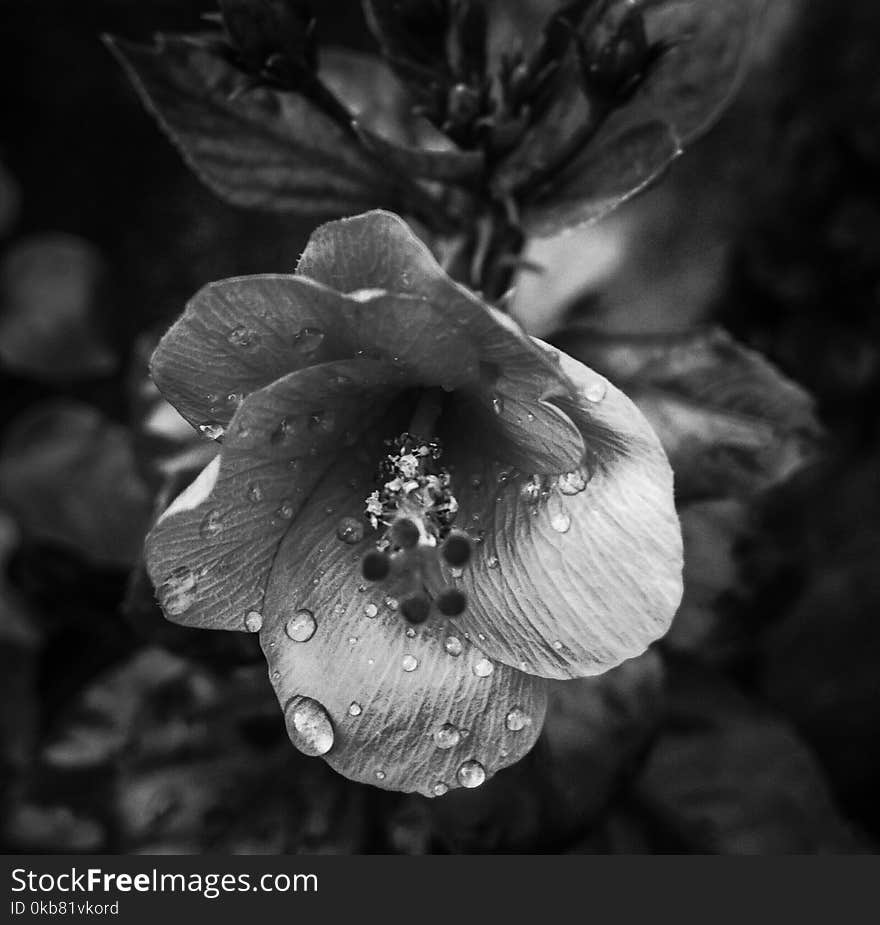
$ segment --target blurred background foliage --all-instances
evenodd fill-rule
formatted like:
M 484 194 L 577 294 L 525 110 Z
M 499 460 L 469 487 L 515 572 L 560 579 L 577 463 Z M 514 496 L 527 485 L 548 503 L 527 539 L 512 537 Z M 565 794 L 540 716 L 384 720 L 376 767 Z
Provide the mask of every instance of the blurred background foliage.
M 700 501 L 682 509 L 687 556 L 686 599 L 669 636 L 651 651 L 602 677 L 559 686 L 543 737 L 532 755 L 482 788 L 431 801 L 355 785 L 292 750 L 252 638 L 184 630 L 163 621 L 137 560 L 156 499 L 207 452 L 149 386 L 144 365 L 152 343 L 200 285 L 220 277 L 293 268 L 310 223 L 226 206 L 200 185 L 155 127 L 98 38 L 105 31 L 143 40 L 154 31 L 196 30 L 211 0 L 6 0 L 0 8 L 3 125 L 0 129 L 0 778 L 0 840 L 6 851 L 429 852 L 502 851 L 782 853 L 873 851 L 880 836 L 880 569 L 880 73 L 880 8 L 870 0 L 773 0 L 748 84 L 720 125 L 674 166 L 665 182 L 594 228 L 532 250 L 547 272 L 524 277 L 514 311 L 527 328 L 544 335 L 586 320 L 608 332 L 684 330 L 712 319 L 815 393 L 828 438 L 822 459 L 755 501 Z M 372 47 L 355 1 L 321 0 L 319 23 L 326 41 L 364 50 Z

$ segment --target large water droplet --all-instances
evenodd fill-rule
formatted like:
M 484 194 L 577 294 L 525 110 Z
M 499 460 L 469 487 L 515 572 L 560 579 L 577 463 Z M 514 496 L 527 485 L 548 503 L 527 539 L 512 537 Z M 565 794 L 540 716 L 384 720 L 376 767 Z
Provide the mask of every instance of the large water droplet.
M 358 519 L 351 517 L 346 517 L 341 520 L 337 526 L 337 537 L 342 541 L 350 545 L 354 545 L 359 543 L 363 540 L 365 532 L 364 524 Z
M 323 706 L 313 699 L 297 695 L 288 704 L 285 711 L 287 725 L 290 737 L 296 748 L 305 755 L 314 757 L 327 754 L 334 745 L 334 730 L 331 720 Z
M 257 633 L 261 630 L 263 623 L 263 618 L 261 613 L 257 611 L 250 611 L 245 618 L 245 627 L 249 633 Z
M 246 348 L 252 346 L 255 341 L 255 335 L 244 326 L 237 326 L 229 332 L 227 338 L 228 342 L 233 345 Z
M 494 670 L 494 665 L 488 658 L 481 658 L 473 667 L 473 672 L 477 677 L 484 678 L 490 676 Z
M 605 397 L 607 393 L 607 383 L 603 380 L 597 379 L 586 387 L 583 393 L 586 400 L 592 403 L 597 403 L 602 401 Z
M 355 717 L 360 716 L 363 712 L 360 704 L 356 702 L 352 702 L 348 708 L 348 712 L 350 716 Z
M 588 481 L 585 474 L 582 470 L 576 470 L 559 476 L 557 482 L 557 486 L 562 494 L 568 496 L 573 496 L 580 493 L 586 489 Z
M 225 426 L 218 422 L 211 421 L 198 425 L 198 432 L 209 439 L 217 441 L 222 440 L 225 434 Z
M 453 748 L 458 745 L 461 740 L 461 735 L 459 730 L 452 724 L 445 724 L 434 730 L 433 737 L 435 744 L 439 749 L 446 750 Z
M 195 603 L 197 588 L 197 578 L 190 568 L 182 567 L 172 571 L 158 589 L 157 594 L 160 604 L 167 615 L 172 616 L 177 616 L 187 611 Z
M 461 655 L 463 650 L 463 645 L 460 639 L 454 636 L 449 636 L 445 641 L 444 647 L 446 652 L 452 656 L 457 657 Z
M 442 796 L 446 794 L 449 789 L 448 785 L 441 781 L 437 781 L 432 787 L 432 791 L 435 796 Z
M 477 788 L 485 782 L 486 774 L 484 767 L 477 760 L 470 760 L 463 763 L 459 768 L 457 772 L 457 779 L 461 786 L 470 789 Z
M 550 525 L 553 530 L 559 533 L 567 533 L 571 526 L 571 518 L 567 511 L 563 505 L 561 497 L 554 494 L 550 499 L 548 503 L 548 510 Z
M 520 731 L 532 723 L 531 717 L 519 706 L 513 708 L 508 712 L 505 722 L 507 729 L 511 731 Z
M 417 658 L 411 654 L 403 655 L 401 662 L 401 666 L 405 672 L 414 672 L 418 667 L 419 662 Z
M 314 634 L 317 628 L 317 623 L 313 614 L 310 610 L 302 609 L 289 618 L 285 626 L 285 631 L 288 637 L 295 642 L 302 643 L 309 641 Z
M 365 606 L 364 611 L 367 618 L 372 619 L 376 618 L 378 615 L 378 609 L 377 605 L 373 603 L 370 603 Z
M 217 536 L 222 530 L 222 518 L 219 510 L 211 510 L 203 519 L 200 526 L 200 534 L 207 539 Z
M 314 327 L 305 327 L 296 334 L 294 342 L 295 349 L 302 353 L 310 354 L 316 351 L 321 345 L 325 338 L 325 334 L 320 328 Z

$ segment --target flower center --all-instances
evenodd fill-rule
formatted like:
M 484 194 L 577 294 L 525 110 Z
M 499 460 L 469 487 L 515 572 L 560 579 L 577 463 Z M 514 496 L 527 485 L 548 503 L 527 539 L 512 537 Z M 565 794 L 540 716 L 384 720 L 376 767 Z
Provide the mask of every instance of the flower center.
M 379 487 L 366 498 L 365 505 L 367 518 L 380 535 L 375 548 L 366 554 L 362 562 L 363 575 L 368 581 L 379 582 L 389 579 L 402 584 L 405 594 L 401 601 L 400 612 L 411 623 L 421 623 L 428 619 L 434 607 L 444 616 L 457 617 L 466 609 L 466 597 L 459 589 L 446 585 L 440 564 L 440 557 L 454 569 L 462 569 L 471 558 L 472 543 L 466 535 L 452 528 L 459 505 L 452 488 L 452 477 L 441 463 L 442 447 L 438 439 L 425 439 L 409 431 L 388 443 L 389 451 L 379 466 Z M 430 585 L 443 587 L 433 598 L 426 587 Z

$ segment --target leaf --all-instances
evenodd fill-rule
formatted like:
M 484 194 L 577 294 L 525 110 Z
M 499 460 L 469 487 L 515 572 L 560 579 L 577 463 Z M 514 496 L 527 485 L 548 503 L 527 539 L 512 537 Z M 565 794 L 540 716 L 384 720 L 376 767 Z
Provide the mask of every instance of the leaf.
M 838 811 L 814 757 L 792 730 L 776 718 L 755 707 L 721 679 L 698 671 L 683 671 L 672 686 L 668 726 L 654 748 L 636 789 L 642 809 L 672 834 L 677 851 L 723 854 L 777 854 L 857 852 L 865 849 Z
M 679 501 L 728 496 L 747 497 L 781 482 L 806 463 L 817 448 L 820 432 L 811 397 L 756 353 L 741 346 L 719 328 L 688 334 L 654 335 L 608 335 L 584 328 L 559 337 L 559 345 L 612 379 L 630 395 L 655 428 L 676 472 L 676 493 Z
M 150 498 L 137 472 L 128 433 L 121 427 L 104 420 L 97 411 L 74 402 L 55 402 L 33 407 L 14 421 L 6 434 L 0 462 L 0 497 L 18 519 L 24 533 L 37 541 L 61 544 L 100 566 L 129 566 L 139 558 L 150 511 Z
M 394 180 L 365 155 L 353 137 L 303 95 L 250 86 L 247 77 L 233 68 L 218 53 L 183 38 L 160 36 L 155 47 L 149 48 L 111 39 L 109 45 L 135 84 L 143 100 L 202 180 L 221 196 L 238 205 L 319 215 L 347 214 L 368 207 L 395 201 Z
M 109 375 L 117 368 L 118 359 L 103 340 L 96 316 L 104 293 L 106 269 L 98 250 L 80 237 L 58 234 L 43 234 L 24 239 L 8 251 L 0 265 L 0 358 L 8 369 L 48 382 L 69 381 Z

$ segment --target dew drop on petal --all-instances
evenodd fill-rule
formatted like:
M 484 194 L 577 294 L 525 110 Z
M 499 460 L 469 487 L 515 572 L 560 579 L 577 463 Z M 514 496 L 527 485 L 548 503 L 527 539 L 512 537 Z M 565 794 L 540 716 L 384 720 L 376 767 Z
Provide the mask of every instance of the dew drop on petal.
M 463 787 L 470 789 L 477 788 L 485 782 L 486 776 L 484 767 L 477 760 L 470 760 L 463 763 L 459 768 L 456 775 L 459 783 Z
M 225 434 L 225 427 L 221 423 L 215 422 L 206 422 L 198 426 L 199 433 L 209 439 L 217 441 L 222 439 Z
M 605 397 L 607 393 L 607 385 L 604 380 L 598 379 L 585 388 L 583 393 L 586 400 L 592 403 L 597 403 L 602 401 Z
M 419 662 L 417 658 L 411 654 L 403 655 L 401 666 L 405 672 L 414 672 L 418 667 Z
M 557 640 L 552 643 L 553 648 L 557 651 L 561 651 L 563 648 L 563 643 L 559 640 Z
M 219 510 L 211 510 L 203 519 L 200 526 L 200 533 L 203 538 L 212 538 L 218 535 L 222 530 L 222 518 Z
M 327 754 L 333 746 L 335 735 L 331 720 L 323 706 L 312 698 L 297 696 L 288 703 L 285 713 L 290 737 L 295 747 L 303 754 L 314 757 Z
M 295 338 L 294 345 L 299 352 L 309 354 L 315 352 L 321 345 L 325 338 L 325 334 L 320 328 L 314 327 L 305 327 L 299 331 Z
M 378 613 L 378 607 L 373 603 L 369 603 L 364 607 L 364 612 L 367 618 L 373 619 L 377 617 Z
M 531 717 L 519 706 L 513 708 L 508 712 L 505 722 L 507 729 L 511 731 L 520 731 L 532 723 Z
M 570 516 L 563 506 L 561 496 L 552 495 L 548 504 L 548 510 L 550 525 L 553 530 L 559 533 L 567 533 L 571 526 L 571 520 Z
M 377 780 L 381 781 L 385 780 L 386 776 L 385 772 L 381 770 L 378 770 L 375 772 L 375 776 Z
M 498 395 L 494 395 L 492 399 L 492 406 L 493 410 L 496 415 L 502 415 L 504 408 L 504 401 L 502 397 Z
M 557 486 L 562 494 L 568 496 L 573 496 L 582 492 L 586 489 L 588 481 L 583 470 L 576 470 L 560 476 L 557 481 Z
M 461 735 L 459 730 L 452 724 L 444 724 L 435 730 L 433 734 L 434 743 L 440 750 L 447 750 L 453 748 L 458 745 L 461 740 Z
M 227 339 L 230 344 L 241 347 L 249 347 L 254 343 L 255 335 L 244 326 L 237 326 L 228 333 Z
M 294 513 L 294 508 L 292 504 L 289 500 L 284 500 L 279 507 L 276 514 L 283 520 L 292 520 Z
M 463 650 L 463 645 L 460 639 L 454 636 L 449 636 L 445 641 L 444 647 L 446 652 L 452 656 L 457 657 L 461 655 Z
M 405 633 L 406 637 L 411 639 L 416 637 L 416 630 L 412 627 L 408 627 Z
M 353 647 L 356 646 L 359 640 L 358 637 L 354 636 L 349 636 L 348 641 L 349 645 Z
M 481 658 L 473 667 L 473 672 L 477 677 L 484 678 L 490 676 L 494 670 L 494 665 L 488 658 Z
M 487 563 L 488 568 L 493 570 L 499 568 L 499 561 L 497 557 L 493 555 L 488 558 Z
M 399 604 L 398 600 L 390 596 L 385 598 L 384 603 L 387 608 L 392 611 L 397 611 Z
M 350 716 L 355 717 L 362 715 L 362 708 L 360 704 L 356 702 L 352 702 L 348 708 L 348 712 Z
M 436 796 L 442 796 L 446 794 L 449 789 L 448 785 L 441 781 L 437 781 L 432 788 L 432 793 Z
M 170 616 L 177 616 L 186 612 L 195 603 L 197 595 L 197 578 L 190 568 L 182 567 L 172 571 L 157 590 L 159 602 L 166 614 Z
M 245 627 L 249 633 L 257 633 L 261 630 L 263 623 L 263 618 L 261 613 L 257 611 L 250 611 L 245 618 Z
M 363 523 L 355 518 L 351 517 L 346 517 L 339 521 L 337 528 L 337 537 L 342 541 L 350 545 L 355 545 L 363 541 L 365 530 Z
M 252 503 L 259 503 L 264 497 L 263 491 L 260 485 L 255 483 L 249 486 L 247 494 L 249 499 Z
M 286 635 L 294 642 L 303 643 L 309 641 L 317 630 L 317 623 L 312 611 L 306 609 L 302 609 L 288 619 L 285 626 Z

